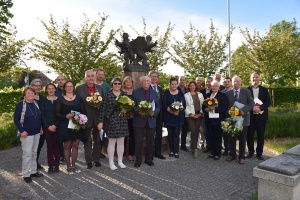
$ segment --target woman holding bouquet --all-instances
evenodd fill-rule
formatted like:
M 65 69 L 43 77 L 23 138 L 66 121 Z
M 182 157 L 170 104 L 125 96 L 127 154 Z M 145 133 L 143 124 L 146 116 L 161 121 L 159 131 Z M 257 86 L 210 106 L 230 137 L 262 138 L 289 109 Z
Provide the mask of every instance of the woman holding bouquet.
M 126 113 L 126 119 L 127 117 L 129 135 L 128 140 L 129 138 L 128 147 L 128 159 L 130 162 L 134 162 L 135 148 L 134 132 L 133 125 L 133 112 L 131 111 Z M 130 76 L 126 76 L 123 80 L 123 88 L 126 93 L 128 97 L 132 98 L 133 84 L 133 80 Z M 126 138 L 125 140 L 125 147 L 126 145 Z
M 80 128 L 79 130 L 68 128 L 69 122 L 75 116 L 75 112 L 79 112 L 85 115 L 84 105 L 82 99 L 77 95 L 75 95 L 74 85 L 72 81 L 66 81 L 63 87 L 63 97 L 58 98 L 56 106 L 56 116 L 59 121 L 58 133 L 59 141 L 64 143 L 64 154 L 67 167 L 68 174 L 80 173 L 82 171 L 75 167 L 75 161 L 77 160 L 78 152 L 78 147 L 80 140 L 85 141 L 86 139 L 85 129 Z
M 203 117 L 202 106 L 204 99 L 202 93 L 196 91 L 196 82 L 194 81 L 189 81 L 187 88 L 188 88 L 188 92 L 184 95 L 185 97 L 186 104 L 185 115 L 187 122 L 189 128 L 191 132 L 191 147 L 194 158 L 198 158 L 198 152 L 197 147 L 200 130 L 200 128 L 202 121 Z
M 105 117 L 109 118 L 108 130 L 106 130 L 106 134 L 109 139 L 107 150 L 108 154 L 109 161 L 109 165 L 111 170 L 116 170 L 117 168 L 114 163 L 115 144 L 117 143 L 118 166 L 123 169 L 127 167 L 123 164 L 124 142 L 124 138 L 128 136 L 128 123 L 126 118 L 121 115 L 121 112 L 126 113 L 125 109 L 116 106 L 116 100 L 121 94 L 121 96 L 125 94 L 125 92 L 121 91 L 121 87 L 122 81 L 120 78 L 112 78 L 111 84 L 112 90 L 106 93 L 104 100 L 100 107 L 98 130 L 101 130 L 103 127 L 104 116 Z
M 163 98 L 163 115 L 164 121 L 167 127 L 168 133 L 168 137 L 170 153 L 169 156 L 171 157 L 175 156 L 175 158 L 179 158 L 179 137 L 180 127 L 184 122 L 184 112 L 183 110 L 186 106 L 184 95 L 182 92 L 177 89 L 178 85 L 178 81 L 176 78 L 172 77 L 170 80 L 170 89 L 165 91 Z M 174 106 L 174 104 L 178 104 L 179 105 Z
M 203 105 L 202 109 L 204 110 L 205 116 L 205 120 L 207 120 L 207 122 L 211 140 L 211 154 L 208 158 L 214 158 L 214 160 L 219 160 L 221 155 L 222 137 L 221 121 L 223 121 L 224 120 L 226 116 L 226 112 L 228 108 L 228 101 L 225 93 L 219 92 L 220 84 L 218 81 L 214 81 L 211 83 L 212 87 L 212 88 L 210 93 L 206 94 L 206 98 L 216 99 L 218 103 L 216 104 L 218 105 Z M 214 117 L 210 116 L 212 115 L 216 115 Z

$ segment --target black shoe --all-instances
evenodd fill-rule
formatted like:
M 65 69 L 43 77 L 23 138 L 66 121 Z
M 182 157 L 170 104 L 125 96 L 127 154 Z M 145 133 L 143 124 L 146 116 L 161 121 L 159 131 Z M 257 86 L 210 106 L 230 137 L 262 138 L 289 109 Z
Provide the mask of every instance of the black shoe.
M 37 169 L 44 169 L 38 162 L 37 164 Z
M 87 169 L 91 169 L 92 167 L 92 163 L 88 163 L 87 165 Z
M 249 153 L 246 157 L 246 158 L 251 159 L 253 156 L 253 154 Z
M 55 174 L 54 169 L 53 167 L 49 167 L 48 170 L 48 174 L 53 174 L 54 172 Z
M 228 156 L 228 151 L 225 151 L 221 154 L 224 156 Z
M 100 154 L 100 158 L 106 158 L 106 155 L 101 152 Z
M 138 168 L 142 165 L 139 163 L 135 163 L 134 166 L 136 168 Z
M 174 156 L 175 158 L 179 158 L 179 154 L 175 154 Z
M 100 162 L 94 162 L 94 165 L 97 167 L 101 167 L 101 166 Z
M 30 177 L 43 177 L 43 174 L 39 173 L 41 172 L 37 172 L 35 173 L 30 175 Z
M 208 158 L 214 158 L 216 156 L 212 155 L 209 155 Z
M 155 158 L 156 157 L 160 159 L 166 159 L 166 157 L 165 157 L 160 154 L 155 154 Z
M 216 156 L 212 159 L 217 160 L 221 159 L 220 158 L 219 156 Z
M 186 146 L 182 146 L 180 149 L 184 151 L 189 151 Z
M 256 157 L 260 160 L 264 161 L 266 159 L 261 155 L 259 155 Z
M 172 151 L 169 155 L 169 157 L 174 157 L 174 153 Z
M 210 149 L 206 149 L 202 152 L 206 153 L 210 152 Z
M 154 163 L 151 161 L 147 161 L 143 162 L 150 166 L 154 166 Z
M 60 172 L 59 167 L 60 166 L 55 166 L 53 170 L 54 172 L 55 173 L 56 173 Z
M 32 181 L 33 180 L 29 177 L 24 177 L 24 181 L 27 183 L 31 183 Z

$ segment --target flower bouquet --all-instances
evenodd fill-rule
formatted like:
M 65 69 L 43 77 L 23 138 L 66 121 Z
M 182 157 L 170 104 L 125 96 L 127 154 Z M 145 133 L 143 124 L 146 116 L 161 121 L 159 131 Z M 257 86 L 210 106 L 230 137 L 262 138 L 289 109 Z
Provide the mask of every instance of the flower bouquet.
M 215 98 L 208 98 L 204 100 L 203 104 L 208 107 L 210 106 L 214 106 L 217 107 L 218 105 L 218 100 Z M 211 112 L 215 112 L 212 110 L 208 111 Z
M 124 117 L 127 111 L 129 111 L 133 109 L 134 107 L 134 101 L 127 96 L 123 95 L 125 96 L 119 96 L 116 100 L 116 106 L 122 108 L 122 111 L 124 108 L 126 112 L 121 111 L 119 115 L 120 116 Z
M 230 118 L 226 118 L 224 122 L 223 120 L 221 123 L 221 127 L 223 131 L 228 133 L 229 134 L 233 135 L 237 135 L 242 131 L 243 127 L 243 118 L 241 115 L 240 109 L 236 106 L 232 106 L 229 110 L 228 112 L 230 116 Z
M 181 102 L 176 101 L 172 103 L 170 107 L 171 111 L 173 112 L 180 111 L 184 110 L 184 108 Z
M 86 126 L 86 124 L 88 120 L 87 116 L 83 114 L 75 114 L 73 118 L 72 117 L 72 121 L 75 125 L 74 130 L 77 131 L 81 128 L 84 129 Z
M 152 104 L 149 102 L 145 101 L 141 101 L 138 106 L 137 108 L 140 115 L 145 116 L 152 114 L 153 114 L 154 111 L 153 110 Z
M 94 107 L 99 108 L 100 104 L 102 103 L 103 99 L 100 95 L 99 92 L 94 92 L 96 93 L 91 93 L 91 95 L 87 97 L 86 96 L 86 100 L 87 104 L 88 104 Z

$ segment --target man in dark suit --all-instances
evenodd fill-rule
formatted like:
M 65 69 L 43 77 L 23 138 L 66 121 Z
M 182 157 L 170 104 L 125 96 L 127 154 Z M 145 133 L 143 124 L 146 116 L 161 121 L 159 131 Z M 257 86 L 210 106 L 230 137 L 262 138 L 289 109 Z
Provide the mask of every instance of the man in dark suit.
M 250 126 L 248 130 L 247 139 L 248 154 L 247 158 L 252 158 L 252 157 L 254 153 L 254 139 L 255 129 L 257 132 L 257 140 L 256 157 L 261 160 L 264 160 L 264 157 L 262 156 L 264 144 L 264 141 L 265 129 L 268 118 L 268 107 L 270 106 L 271 102 L 268 90 L 264 87 L 260 85 L 259 86 L 260 74 L 257 72 L 255 72 L 251 74 L 251 79 L 252 85 L 247 88 L 250 90 L 253 99 L 258 98 L 262 103 L 263 104 L 256 103 L 250 113 Z
M 243 104 L 245 106 L 244 107 L 240 109 L 242 115 L 244 119 L 243 124 L 243 129 L 239 135 L 239 164 L 245 164 L 245 149 L 247 133 L 248 128 L 250 124 L 250 112 L 254 106 L 254 102 L 249 90 L 244 88 L 241 88 L 241 83 L 242 81 L 240 77 L 236 76 L 235 75 L 232 79 L 233 85 L 233 89 L 226 92 L 226 94 L 229 104 L 229 108 L 234 105 L 236 101 Z M 234 135 L 235 136 L 229 135 L 229 148 L 230 152 L 226 160 L 230 162 L 236 159 L 236 141 L 237 137 L 238 136 Z
M 155 104 L 155 108 L 154 112 L 148 115 L 142 115 L 138 111 L 134 111 L 133 126 L 134 128 L 136 161 L 134 167 L 140 167 L 142 160 L 142 153 L 143 139 L 146 134 L 146 148 L 145 163 L 149 165 L 149 166 L 153 166 L 154 164 L 152 160 L 153 151 L 153 147 L 154 137 L 156 125 L 156 118 L 160 111 L 159 98 L 157 94 L 154 90 L 150 89 L 150 77 L 146 76 L 142 76 L 140 79 L 143 87 L 133 90 L 132 97 L 135 103 L 135 107 L 137 107 L 141 101 L 146 101 Z
M 223 132 L 221 128 L 221 121 L 223 121 L 226 117 L 226 112 L 228 109 L 228 102 L 227 98 L 225 94 L 219 91 L 220 87 L 220 83 L 217 81 L 213 81 L 212 84 L 212 88 L 211 92 L 207 94 L 207 98 L 214 98 L 218 100 L 218 105 L 217 107 L 213 106 L 206 106 L 204 104 L 202 110 L 204 110 L 205 118 L 207 122 L 207 127 L 209 130 L 211 142 L 211 154 L 208 158 L 214 158 L 214 160 L 219 160 L 221 155 L 222 139 L 222 134 Z M 219 116 L 215 118 L 210 118 L 208 113 L 212 110 L 219 115 Z
M 99 108 L 94 107 L 88 104 L 87 105 L 86 98 L 89 96 L 93 93 L 98 92 L 103 97 L 104 97 L 104 93 L 103 88 L 99 85 L 95 84 L 95 75 L 94 71 L 90 70 L 89 70 L 85 72 L 85 81 L 87 82 L 76 87 L 76 94 L 80 96 L 84 102 L 84 106 L 88 120 L 86 128 L 87 140 L 84 144 L 85 156 L 86 163 L 87 165 L 87 169 L 93 168 L 92 167 L 92 161 L 96 167 L 100 167 L 101 165 L 99 161 L 100 161 L 100 155 L 101 149 L 99 133 L 97 126 L 99 123 Z
M 161 154 L 162 142 L 162 131 L 163 123 L 162 112 L 158 112 L 160 113 L 157 116 L 156 121 L 155 140 L 155 149 L 154 156 L 160 159 L 167 159 Z M 151 79 L 151 89 L 153 89 L 157 94 L 159 98 L 159 105 L 162 106 L 162 89 L 161 87 L 157 85 L 158 81 L 158 73 L 155 71 L 151 71 L 149 75 Z

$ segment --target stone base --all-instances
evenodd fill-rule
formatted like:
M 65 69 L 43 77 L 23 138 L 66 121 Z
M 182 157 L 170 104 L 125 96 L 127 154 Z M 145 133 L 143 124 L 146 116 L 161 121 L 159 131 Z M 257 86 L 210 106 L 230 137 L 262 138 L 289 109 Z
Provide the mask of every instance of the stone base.
M 258 191 L 258 199 L 267 200 L 267 199 L 274 200 L 282 200 L 286 199 L 293 200 L 300 200 L 300 173 L 297 174 L 292 176 L 282 174 L 270 171 L 269 171 L 255 167 L 253 171 L 253 176 L 259 178 Z

